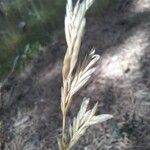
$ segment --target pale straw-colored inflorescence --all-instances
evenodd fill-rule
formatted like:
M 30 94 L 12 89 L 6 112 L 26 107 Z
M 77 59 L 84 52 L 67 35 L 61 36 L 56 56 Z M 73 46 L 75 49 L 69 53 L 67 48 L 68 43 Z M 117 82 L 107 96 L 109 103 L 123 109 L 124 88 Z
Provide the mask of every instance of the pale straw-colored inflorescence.
M 70 139 L 71 139 L 69 143 L 69 149 L 78 142 L 79 138 L 85 133 L 88 127 L 95 124 L 100 123 L 112 118 L 112 116 L 108 114 L 96 115 L 95 115 L 97 108 L 98 104 L 97 102 L 91 110 L 87 110 L 88 105 L 89 103 L 89 99 L 85 98 L 84 98 L 81 106 L 76 118 L 73 119 L 73 125 L 70 125 L 69 134 L 70 132 Z
M 66 119 L 67 113 L 73 97 L 89 80 L 91 76 L 95 70 L 95 65 L 99 59 L 100 56 L 95 54 L 95 50 L 93 48 L 91 51 L 89 55 L 85 57 L 85 59 L 81 62 L 83 63 L 77 63 L 81 45 L 81 41 L 84 34 L 84 32 L 86 21 L 85 16 L 86 12 L 91 5 L 93 4 L 94 0 L 83 0 L 82 2 L 78 0 L 75 6 L 73 6 L 72 0 L 68 0 L 67 3 L 66 7 L 65 26 L 65 33 L 67 44 L 67 49 L 64 60 L 62 72 L 63 80 L 63 85 L 61 89 L 61 110 L 63 115 L 62 132 L 62 136 L 61 140 L 58 140 L 59 148 L 61 150 L 69 150 L 76 144 L 79 139 L 85 132 L 88 127 L 94 124 L 102 122 L 112 118 L 112 115 L 104 114 L 96 116 L 95 115 L 97 107 L 97 102 L 95 105 L 92 110 L 87 110 L 87 107 L 89 103 L 89 99 L 84 99 L 80 109 L 76 118 L 74 118 L 73 123 L 74 124 L 70 125 L 70 129 L 68 129 L 70 134 L 69 138 L 70 139 L 66 138 Z

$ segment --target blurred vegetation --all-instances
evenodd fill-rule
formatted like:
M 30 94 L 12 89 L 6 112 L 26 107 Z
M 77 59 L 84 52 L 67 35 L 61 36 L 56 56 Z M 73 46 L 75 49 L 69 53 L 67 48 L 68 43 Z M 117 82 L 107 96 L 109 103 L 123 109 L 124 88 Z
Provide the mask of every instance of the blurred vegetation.
M 38 54 L 39 47 L 44 46 L 50 42 L 55 34 L 58 34 L 58 32 L 54 32 L 60 30 L 63 25 L 64 16 L 65 12 L 65 8 L 66 0 L 0 0 L 0 78 L 4 77 L 7 75 L 11 68 L 13 61 L 17 55 L 20 55 L 24 63 L 29 60 L 33 60 L 31 59 Z M 104 10 L 109 9 L 116 0 L 96 0 L 95 4 L 89 14 L 93 14 L 100 15 Z

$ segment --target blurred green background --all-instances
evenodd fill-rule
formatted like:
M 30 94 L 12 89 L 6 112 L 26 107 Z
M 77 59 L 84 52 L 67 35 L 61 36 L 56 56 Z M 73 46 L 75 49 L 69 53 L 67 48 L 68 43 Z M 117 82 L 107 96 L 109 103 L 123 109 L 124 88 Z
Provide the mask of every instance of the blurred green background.
M 0 79 L 4 78 L 10 71 L 14 60 L 16 56 L 23 56 L 22 59 L 27 63 L 35 57 L 38 53 L 40 47 L 45 46 L 52 41 L 54 37 L 58 36 L 64 33 L 60 32 L 63 28 L 63 24 L 65 9 L 66 0 L 0 0 Z M 113 7 L 113 5 L 117 0 L 97 0 L 87 15 L 100 15 Z M 19 71 L 21 67 L 17 67 L 17 71 Z

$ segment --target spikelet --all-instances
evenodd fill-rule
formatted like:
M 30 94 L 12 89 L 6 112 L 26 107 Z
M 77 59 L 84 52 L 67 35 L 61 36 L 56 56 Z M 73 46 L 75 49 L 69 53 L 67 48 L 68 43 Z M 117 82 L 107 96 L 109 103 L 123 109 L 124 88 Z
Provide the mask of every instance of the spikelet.
M 78 141 L 81 136 L 86 132 L 87 128 L 91 126 L 92 125 L 106 121 L 109 119 L 113 118 L 113 116 L 108 114 L 104 114 L 95 116 L 95 115 L 97 108 L 97 102 L 95 105 L 92 109 L 87 111 L 87 108 L 89 103 L 89 99 L 85 98 L 84 98 L 81 106 L 77 116 L 73 121 L 73 125 L 71 126 L 70 124 L 69 134 L 70 132 L 70 139 L 71 139 L 68 148 L 69 146 L 69 149 L 73 147 L 73 145 L 75 145 Z
M 66 80 L 67 78 L 67 77 L 71 76 L 72 72 L 74 69 L 76 65 L 76 61 L 77 62 L 80 49 L 81 43 L 82 38 L 84 34 L 85 25 L 86 23 L 85 14 L 88 9 L 92 4 L 95 1 L 93 0 L 84 0 L 81 2 L 78 0 L 73 10 L 73 7 L 72 0 L 68 0 L 67 3 L 66 8 L 65 25 L 65 33 L 67 44 L 67 48 L 68 46 L 64 60 L 63 71 L 63 79 Z
M 92 4 L 95 1 L 93 0 L 85 0 L 81 2 L 78 0 L 76 4 L 73 9 L 73 7 L 72 0 L 68 0 L 67 3 L 66 7 L 65 26 L 65 34 L 67 43 L 67 47 L 68 47 L 66 52 L 63 64 L 62 74 L 63 78 L 63 86 L 61 92 L 61 109 L 63 114 L 66 114 L 68 110 L 72 97 L 89 79 L 92 73 L 94 72 L 95 68 L 94 68 L 90 70 L 89 71 L 87 67 L 85 71 L 82 74 L 82 78 L 76 79 L 81 75 L 76 75 L 73 77 L 72 73 L 76 66 L 76 62 L 77 62 L 81 44 L 82 37 L 83 37 L 86 20 L 85 18 L 85 14 L 88 9 Z M 94 61 L 96 61 L 93 65 L 98 61 L 99 57 L 98 55 L 95 55 L 95 51 L 93 51 L 93 55 L 90 58 Z M 83 67 L 76 71 L 81 73 L 80 70 L 84 69 Z M 73 90 L 74 88 L 75 85 L 75 90 Z M 86 72 L 87 70 L 90 72 Z M 77 80 L 77 82 L 74 81 Z M 90 65 L 89 68 L 91 67 Z M 73 85 L 74 83 L 74 87 Z
M 72 99 L 73 95 L 79 91 L 88 81 L 95 70 L 96 69 L 95 65 L 99 59 L 100 57 L 100 56 L 95 54 L 95 50 L 92 50 L 89 56 L 85 58 L 81 65 L 78 67 L 77 68 L 76 72 L 74 76 L 71 81 L 69 81 L 68 88 L 66 91 L 62 86 L 62 92 L 61 96 L 62 95 L 61 106 L 62 112 L 66 106 L 66 109 L 68 109 Z

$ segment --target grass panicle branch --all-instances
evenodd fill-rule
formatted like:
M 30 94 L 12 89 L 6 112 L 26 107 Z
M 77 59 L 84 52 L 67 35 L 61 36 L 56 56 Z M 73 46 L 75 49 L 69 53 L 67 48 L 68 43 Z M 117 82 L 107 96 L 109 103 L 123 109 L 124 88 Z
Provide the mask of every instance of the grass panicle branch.
M 95 54 L 95 50 L 93 48 L 91 51 L 89 55 L 85 57 L 81 64 L 77 63 L 81 45 L 81 43 L 84 33 L 86 22 L 85 16 L 86 12 L 92 4 L 93 4 L 94 0 L 83 0 L 82 2 L 79 0 L 76 3 L 74 7 L 72 1 L 73 0 L 68 0 L 67 3 L 66 7 L 65 26 L 65 33 L 67 45 L 67 49 L 64 60 L 63 65 L 62 73 L 63 81 L 63 85 L 61 89 L 61 109 L 63 117 L 62 126 L 62 136 L 61 141 L 59 138 L 58 141 L 59 149 L 62 150 L 69 150 L 76 144 L 79 139 L 85 132 L 88 127 L 95 124 L 100 123 L 112 118 L 113 116 L 108 114 L 104 114 L 96 116 L 95 115 L 97 108 L 98 104 L 96 103 L 94 107 L 90 110 L 87 110 L 88 105 L 89 103 L 89 99 L 85 98 L 82 103 L 79 111 L 77 117 L 73 119 L 73 122 L 69 129 L 70 136 L 66 135 L 66 122 L 67 114 L 69 110 L 73 97 L 89 80 L 91 76 L 94 72 L 96 68 L 95 66 L 100 57 L 100 56 Z M 70 138 L 65 138 L 68 137 Z
M 96 111 L 97 109 L 98 103 L 96 103 L 92 109 L 87 111 L 87 108 L 89 104 L 89 99 L 85 98 L 84 97 L 82 104 L 78 113 L 77 117 L 73 119 L 73 125 L 70 125 L 69 134 L 70 132 L 70 139 L 71 139 L 69 143 L 69 149 L 71 149 L 78 141 L 81 136 L 84 135 L 88 127 L 90 127 L 92 125 L 103 122 L 107 120 L 112 118 L 113 116 L 108 114 L 104 114 L 95 116 Z

